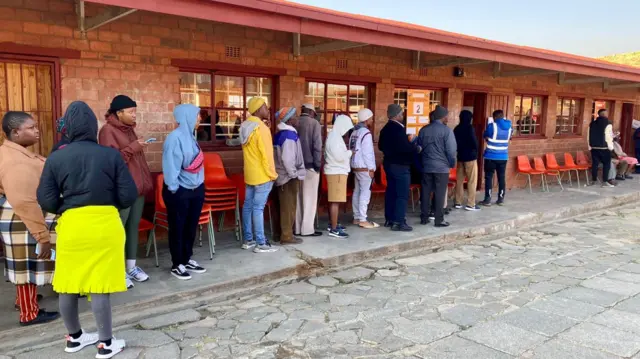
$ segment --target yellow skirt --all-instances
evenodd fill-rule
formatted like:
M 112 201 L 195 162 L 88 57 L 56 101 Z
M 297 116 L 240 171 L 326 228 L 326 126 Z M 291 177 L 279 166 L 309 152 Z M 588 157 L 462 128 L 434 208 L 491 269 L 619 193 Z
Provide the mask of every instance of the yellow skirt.
M 125 268 L 125 232 L 117 209 L 112 206 L 86 206 L 65 211 L 59 219 L 56 227 L 57 235 L 55 267 L 55 272 L 53 278 L 53 287 L 56 292 L 66 294 L 104 294 L 126 291 L 125 277 L 123 272 Z

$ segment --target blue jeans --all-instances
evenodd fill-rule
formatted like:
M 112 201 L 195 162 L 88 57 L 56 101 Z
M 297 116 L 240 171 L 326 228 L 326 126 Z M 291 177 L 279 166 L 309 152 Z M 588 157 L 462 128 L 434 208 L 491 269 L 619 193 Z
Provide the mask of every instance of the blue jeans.
M 393 223 L 402 224 L 406 222 L 406 211 L 408 203 L 411 174 L 410 173 L 410 166 L 406 165 L 390 164 L 384 164 L 385 171 L 387 176 L 387 187 L 385 193 L 385 220 Z
M 271 181 L 263 184 L 254 186 L 250 185 L 246 185 L 246 191 L 245 198 L 242 210 L 242 225 L 244 240 L 247 242 L 256 241 L 258 245 L 262 245 L 266 243 L 266 238 L 264 232 L 264 209 L 273 185 L 273 181 Z

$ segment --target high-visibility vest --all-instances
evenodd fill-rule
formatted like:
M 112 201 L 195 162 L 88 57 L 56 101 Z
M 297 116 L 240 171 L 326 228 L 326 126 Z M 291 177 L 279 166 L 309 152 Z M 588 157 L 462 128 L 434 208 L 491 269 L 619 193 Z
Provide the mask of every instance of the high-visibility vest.
M 494 122 L 489 125 L 493 127 L 493 133 L 491 137 L 487 138 L 487 144 L 485 154 L 485 158 L 490 158 L 495 156 L 504 157 L 508 156 L 508 147 L 509 143 L 512 133 L 512 128 L 504 130 L 499 127 L 496 122 Z

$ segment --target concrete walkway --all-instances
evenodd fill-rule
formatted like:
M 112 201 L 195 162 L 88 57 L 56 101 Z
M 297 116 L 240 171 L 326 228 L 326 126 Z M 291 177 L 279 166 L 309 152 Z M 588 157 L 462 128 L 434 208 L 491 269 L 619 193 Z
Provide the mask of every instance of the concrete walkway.
M 348 225 L 348 231 L 351 237 L 347 240 L 339 240 L 325 236 L 306 240 L 304 244 L 288 247 L 281 247 L 279 252 L 267 254 L 257 254 L 241 250 L 231 234 L 219 234 L 214 261 L 208 261 L 208 248 L 196 248 L 196 260 L 209 269 L 205 275 L 195 275 L 192 281 L 179 281 L 170 276 L 168 251 L 164 242 L 159 243 L 161 268 L 155 268 L 152 258 L 140 261 L 140 265 L 147 270 L 151 277 L 149 282 L 139 284 L 129 292 L 113 296 L 114 312 L 114 325 L 136 324 L 143 317 L 182 308 L 196 307 L 221 296 L 232 295 L 234 290 L 267 284 L 276 280 L 289 280 L 312 275 L 340 266 L 356 264 L 377 257 L 392 257 L 397 253 L 413 250 L 427 250 L 453 246 L 464 243 L 472 238 L 509 231 L 637 201 L 640 197 L 640 180 L 624 181 L 615 189 L 592 187 L 568 189 L 563 192 L 542 193 L 538 192 L 510 191 L 507 196 L 507 205 L 503 207 L 493 207 L 476 212 L 455 211 L 447 218 L 453 225 L 446 229 L 437 229 L 432 226 L 419 226 L 418 213 L 409 213 L 409 222 L 416 227 L 413 233 L 395 233 L 382 228 L 378 230 L 364 230 Z M 0 299 L 0 353 L 56 339 L 65 332 L 60 321 L 32 328 L 17 327 L 17 314 L 13 308 L 14 288 L 8 283 L 1 283 L 1 290 L 4 294 Z M 48 288 L 41 291 L 45 296 L 42 306 L 53 310 L 58 305 L 55 295 Z M 83 322 L 89 324 L 93 322 L 87 303 L 82 301 Z M 374 212 L 373 220 L 383 221 L 380 213 Z M 342 223 L 351 223 L 346 214 Z

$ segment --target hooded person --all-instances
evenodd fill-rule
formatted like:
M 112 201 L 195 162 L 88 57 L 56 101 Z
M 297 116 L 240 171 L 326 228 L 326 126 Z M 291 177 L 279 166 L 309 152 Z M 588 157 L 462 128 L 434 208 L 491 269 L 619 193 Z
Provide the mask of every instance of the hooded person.
M 85 102 L 76 101 L 69 106 L 64 116 L 69 144 L 51 154 L 46 161 L 37 191 L 37 201 L 45 212 L 60 214 L 57 225 L 56 260 L 53 288 L 59 295 L 60 313 L 68 332 L 65 351 L 73 353 L 99 341 L 97 358 L 110 358 L 124 349 L 125 341 L 113 338 L 111 313 L 110 294 L 127 290 L 124 276 L 113 274 L 120 273 L 124 267 L 125 232 L 118 211 L 130 207 L 137 198 L 136 185 L 121 155 L 117 150 L 97 144 L 98 123 L 93 111 Z M 97 334 L 84 332 L 81 327 L 78 314 L 78 297 L 83 294 L 89 295 L 98 330 Z
M 614 187 L 613 179 L 606 179 L 604 174 L 608 174 L 611 166 L 611 153 L 614 149 L 613 142 L 613 132 L 612 125 L 608 118 L 608 112 L 605 108 L 598 111 L 598 117 L 590 123 L 587 136 L 592 159 L 592 185 L 597 183 L 598 171 L 598 166 L 602 163 L 603 171 L 602 187 Z
M 136 265 L 139 226 L 145 203 L 145 196 L 153 192 L 153 183 L 150 170 L 146 161 L 144 151 L 148 144 L 143 140 L 139 138 L 135 131 L 136 123 L 136 113 L 137 103 L 125 95 L 119 95 L 114 97 L 105 116 L 105 124 L 101 128 L 98 135 L 98 140 L 101 145 L 113 148 L 120 152 L 136 184 L 138 192 L 138 197 L 132 206 L 120 212 L 126 234 L 125 256 L 126 260 L 126 269 L 125 274 L 128 288 L 134 287 L 132 280 L 142 283 L 150 278 L 141 268 Z
M 345 115 L 338 115 L 330 133 L 328 134 L 325 146 L 325 159 L 324 172 L 326 176 L 328 189 L 328 197 L 330 217 L 330 222 L 329 235 L 338 238 L 347 238 L 348 236 L 343 227 L 339 226 L 338 219 L 339 205 L 346 202 L 347 198 L 347 178 L 351 169 L 350 164 L 352 153 L 347 147 L 344 140 L 344 136 L 354 127 L 351 118 Z
M 460 122 L 453 130 L 457 146 L 457 162 L 456 185 L 456 191 L 454 207 L 459 209 L 463 207 L 464 191 L 464 185 L 465 177 L 467 180 L 467 200 L 465 209 L 469 211 L 475 211 L 480 209 L 476 203 L 476 195 L 477 177 L 478 142 L 474 128 L 472 125 L 473 113 L 467 110 L 462 110 L 459 116 Z
M 274 150 L 270 128 L 264 123 L 269 121 L 270 115 L 265 99 L 261 97 L 252 97 L 248 102 L 248 111 L 250 115 L 241 125 L 239 134 L 243 152 L 245 189 L 245 199 L 242 209 L 242 226 L 244 242 L 241 247 L 248 250 L 252 248 L 255 253 L 268 253 L 278 251 L 266 239 L 264 231 L 264 209 L 275 180 L 278 178 L 275 166 L 273 150 Z
M 60 135 L 60 139 L 53 147 L 51 151 L 51 153 L 69 144 L 69 140 L 66 134 L 66 131 L 64 117 L 60 117 L 56 122 L 56 132 Z
M 194 136 L 195 132 L 200 122 L 200 108 L 190 104 L 180 104 L 174 110 L 174 117 L 179 126 L 167 136 L 163 145 L 162 166 L 164 181 L 162 196 L 167 209 L 169 244 L 172 263 L 171 274 L 178 279 L 185 280 L 191 279 L 191 273 L 203 273 L 207 271 L 192 259 L 193 248 L 200 216 L 204 202 L 204 155 Z
M 275 182 L 279 199 L 281 232 L 280 243 L 284 245 L 289 244 L 300 244 L 304 240 L 294 237 L 293 229 L 295 218 L 298 193 L 300 186 L 300 181 L 304 180 L 306 172 L 305 170 L 303 152 L 296 128 L 297 123 L 296 110 L 294 107 L 284 107 L 274 114 L 277 122 L 278 120 L 277 132 L 274 138 L 275 168 L 278 176 Z
M 506 186 L 506 169 L 508 158 L 508 149 L 512 134 L 512 122 L 504 117 L 504 111 L 500 110 L 495 110 L 492 115 L 494 121 L 488 124 L 484 132 L 483 137 L 486 143 L 485 152 L 484 150 L 485 193 L 484 200 L 480 203 L 485 206 L 491 206 L 493 181 L 494 173 L 497 173 L 499 186 L 498 198 L 496 204 L 503 205 L 505 196 Z
M 355 185 L 352 200 L 354 219 L 353 223 L 367 229 L 378 228 L 379 224 L 367 220 L 367 211 L 371 196 L 371 187 L 375 174 L 376 166 L 372 135 L 369 129 L 373 123 L 374 119 L 372 111 L 364 107 L 358 113 L 358 122 L 351 134 L 349 142 L 349 147 L 353 154 L 351 161 L 351 167 L 355 177 Z

